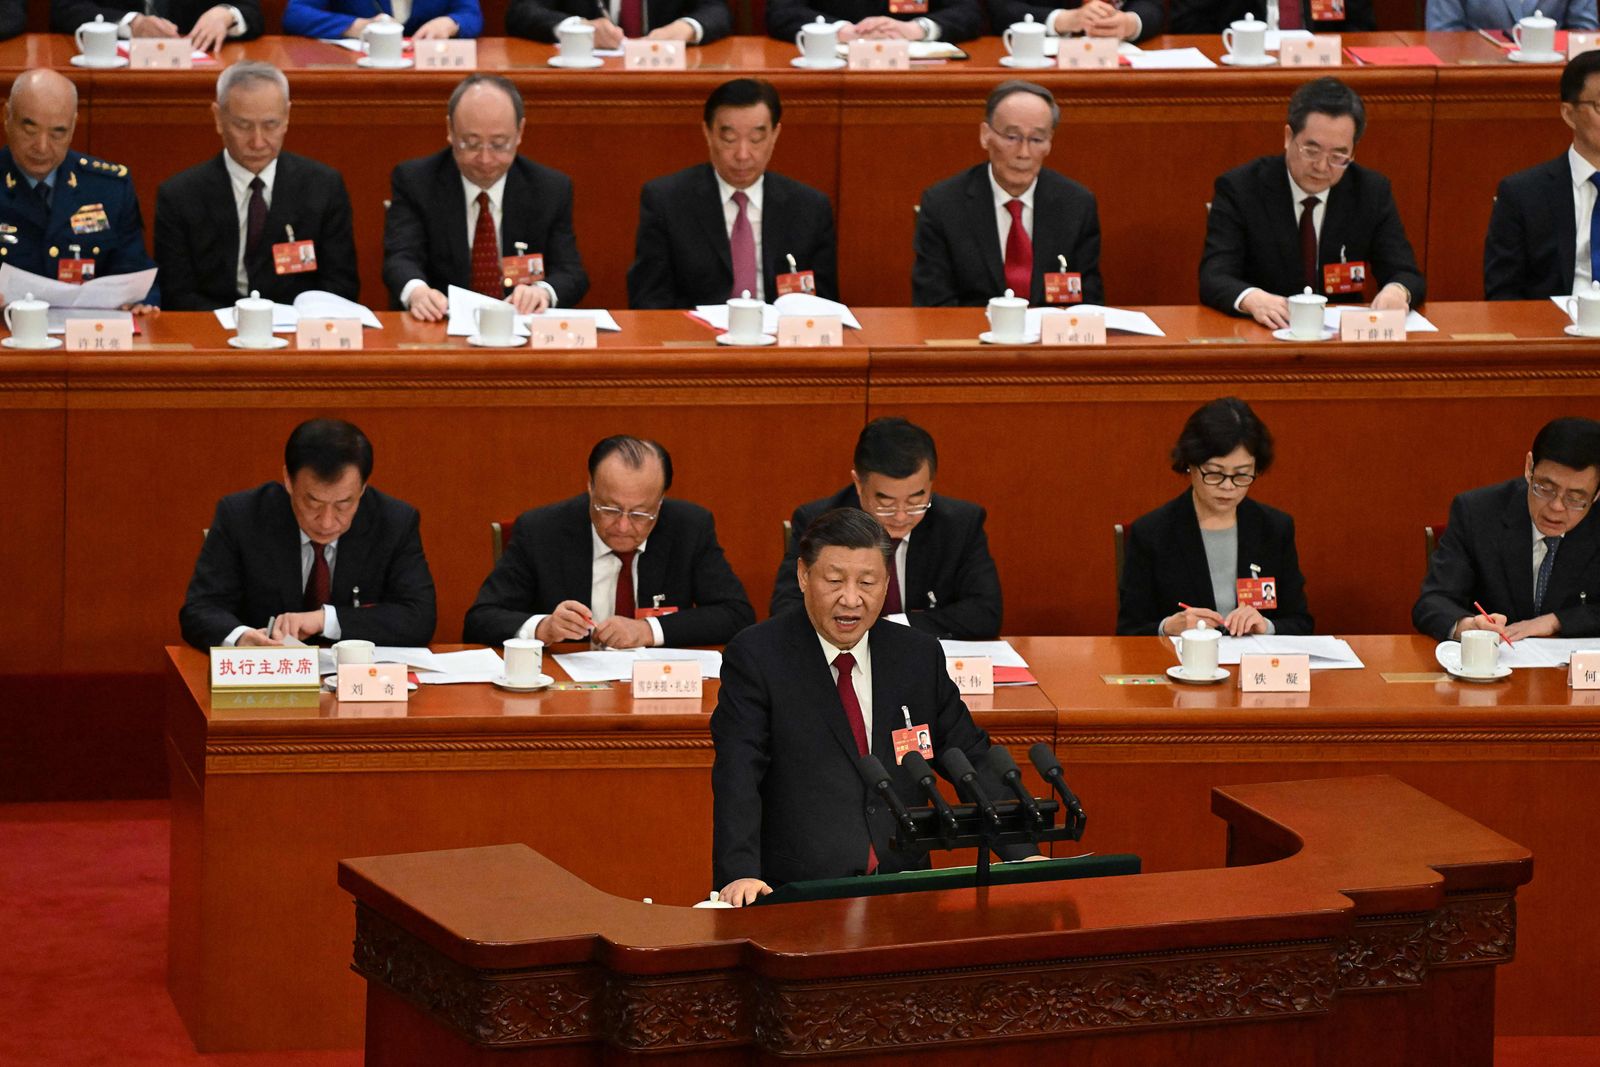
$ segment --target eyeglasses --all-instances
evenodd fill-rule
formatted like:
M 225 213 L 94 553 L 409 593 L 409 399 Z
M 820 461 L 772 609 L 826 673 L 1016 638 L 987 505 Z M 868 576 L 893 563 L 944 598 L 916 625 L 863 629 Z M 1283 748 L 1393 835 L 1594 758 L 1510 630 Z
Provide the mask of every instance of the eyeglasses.
M 1305 162 L 1314 164 L 1325 160 L 1329 166 L 1338 169 L 1347 168 L 1353 161 L 1353 152 L 1341 149 L 1329 151 L 1317 144 L 1297 144 L 1296 146 L 1301 157 Z
M 1204 484 L 1217 487 L 1227 481 L 1240 488 L 1248 487 L 1256 478 L 1255 473 L 1227 473 L 1219 471 L 1209 471 L 1202 469 L 1198 472 Z
M 1052 139 L 1050 135 L 1038 136 L 1040 135 L 1027 136 L 1017 132 L 1003 132 L 986 123 L 995 134 L 1010 147 L 1014 148 L 1026 143 L 1030 149 L 1040 149 L 1049 145 Z
M 880 518 L 890 518 L 898 514 L 902 514 L 912 518 L 920 517 L 928 512 L 932 506 L 932 501 L 913 505 L 898 505 L 890 507 L 875 507 L 870 510 L 873 515 Z
M 1580 99 L 1570 102 L 1576 105 L 1583 105 L 1588 107 L 1595 115 L 1600 115 L 1600 99 Z
M 488 142 L 462 139 L 454 142 L 454 147 L 459 151 L 466 154 L 476 154 L 482 151 L 486 150 L 493 155 L 500 156 L 511 155 L 515 150 L 518 144 L 513 140 L 496 140 Z
M 1559 496 L 1560 502 L 1565 509 L 1580 512 L 1589 508 L 1593 502 L 1593 497 L 1575 492 L 1561 494 L 1555 485 L 1539 479 L 1529 480 L 1529 488 L 1533 495 L 1543 500 L 1554 501 Z
M 657 507 L 658 511 L 628 510 L 611 505 L 602 505 L 591 502 L 591 508 L 595 513 L 603 518 L 615 521 L 625 517 L 637 523 L 648 523 L 653 522 L 657 519 L 659 511 L 659 501 Z

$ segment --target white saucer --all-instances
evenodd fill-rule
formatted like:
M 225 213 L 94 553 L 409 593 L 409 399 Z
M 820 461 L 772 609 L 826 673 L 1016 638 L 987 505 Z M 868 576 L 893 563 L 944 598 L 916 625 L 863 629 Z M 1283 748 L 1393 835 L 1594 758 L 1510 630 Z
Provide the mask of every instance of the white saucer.
M 508 341 L 491 341 L 482 337 L 481 335 L 474 334 L 468 337 L 469 344 L 478 347 L 503 348 L 519 347 L 528 345 L 528 341 L 524 339 L 513 338 Z
M 393 70 L 408 69 L 414 65 L 414 61 L 409 59 L 387 60 L 380 60 L 367 56 L 362 56 L 357 61 L 357 66 L 370 69 Z
M 127 57 L 117 56 L 110 60 L 95 61 L 84 55 L 80 54 L 71 57 L 70 62 L 75 66 L 91 69 L 116 69 L 127 66 L 130 61 Z
M 492 678 L 490 683 L 498 688 L 515 692 L 530 692 L 544 689 L 554 683 L 553 677 L 541 673 L 533 682 L 524 684 L 512 683 L 503 675 Z
M 1514 49 L 1507 54 L 1508 61 L 1535 64 L 1559 63 L 1565 61 L 1566 57 L 1562 53 L 1554 52 L 1532 53 Z
M 1189 676 L 1181 665 L 1175 665 L 1167 669 L 1166 673 L 1168 677 L 1183 684 L 1206 685 L 1214 684 L 1229 677 L 1229 672 L 1220 667 L 1216 668 L 1213 674 L 1208 678 L 1198 678 Z
M 1330 340 L 1336 336 L 1337 331 L 1325 327 L 1319 336 L 1314 338 L 1304 338 L 1296 336 L 1288 329 L 1282 329 L 1273 331 L 1272 335 L 1274 339 L 1287 342 L 1303 342 L 1310 343 Z
M 840 58 L 818 62 L 814 62 L 801 57 L 796 57 L 790 60 L 791 66 L 802 69 L 819 70 L 832 70 L 841 69 L 847 66 L 847 60 Z
M 260 350 L 274 350 L 286 347 L 289 343 L 287 338 L 274 336 L 270 338 L 268 342 L 263 344 L 249 343 L 238 337 L 227 337 L 227 342 L 230 346 L 241 349 Z
M 1600 333 L 1590 333 L 1582 331 L 1575 323 L 1564 326 L 1564 332 L 1569 336 L 1589 338 L 1600 338 Z
M 1278 57 L 1271 55 L 1265 55 L 1256 59 L 1249 60 L 1230 54 L 1226 54 L 1221 57 L 1221 63 L 1228 66 L 1245 67 L 1264 67 L 1279 64 Z
M 1035 344 L 1040 341 L 1040 333 L 1026 334 L 1018 339 L 1003 339 L 998 337 L 991 331 L 985 331 L 978 336 L 981 343 L 995 345 L 1024 345 Z
M 758 340 L 745 340 L 733 339 L 730 334 L 724 333 L 716 336 L 716 342 L 720 345 L 750 347 L 763 347 L 775 344 L 777 340 L 775 335 L 762 335 Z
M 1042 69 L 1057 66 L 1056 61 L 1045 57 L 1035 61 L 1018 60 L 1015 56 L 1008 55 L 1000 58 L 999 63 L 1003 66 L 1016 69 Z
M 1460 645 L 1458 641 L 1445 641 L 1436 646 L 1435 654 L 1436 660 L 1445 671 L 1458 680 L 1477 683 L 1492 682 L 1504 679 L 1512 674 L 1512 668 L 1504 664 L 1498 664 L 1494 672 L 1486 675 L 1467 673 L 1463 671 L 1460 660 Z
M 592 56 L 581 59 L 564 57 L 558 55 L 553 57 L 548 61 L 550 66 L 565 69 L 594 69 L 604 65 L 604 59 Z
M 49 350 L 63 346 L 63 339 L 47 336 L 42 344 L 34 345 L 22 345 L 13 337 L 0 338 L 0 344 L 8 348 L 23 350 Z

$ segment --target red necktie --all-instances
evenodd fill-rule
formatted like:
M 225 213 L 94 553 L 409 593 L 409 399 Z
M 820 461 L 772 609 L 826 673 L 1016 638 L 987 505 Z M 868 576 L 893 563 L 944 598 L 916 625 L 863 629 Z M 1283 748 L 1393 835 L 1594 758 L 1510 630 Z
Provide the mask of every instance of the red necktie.
M 882 613 L 886 615 L 900 614 L 903 610 L 902 595 L 899 581 L 897 560 L 899 547 L 902 543 L 902 539 L 897 538 L 892 540 L 896 551 L 889 559 L 889 567 L 888 588 Z
M 867 755 L 870 750 L 862 711 L 853 679 L 854 656 L 847 651 L 836 655 L 832 665 L 838 671 L 837 688 L 859 755 Z M 871 873 L 878 867 L 875 851 L 869 841 L 869 852 L 866 869 L 867 873 Z
M 476 201 L 479 211 L 475 228 L 471 259 L 472 277 L 472 289 L 479 293 L 497 298 L 504 297 L 503 273 L 501 268 L 498 243 L 496 239 L 488 192 L 480 192 Z
M 614 551 L 614 555 L 622 562 L 618 576 L 614 604 L 614 616 L 632 620 L 635 615 L 635 600 L 632 569 L 632 561 L 635 554 L 634 550 L 627 551 Z
M 1300 220 L 1300 237 L 1304 269 L 1305 283 L 1314 293 L 1321 292 L 1322 286 L 1319 274 L 1319 265 L 1318 242 L 1314 219 L 1314 212 L 1319 200 L 1316 196 L 1310 196 L 1302 201 L 1303 208 Z
M 1014 198 L 1005 205 L 1013 218 L 1007 239 L 1004 270 L 1007 287 L 1012 290 L 1015 296 L 1031 300 L 1031 281 L 1033 270 L 1033 251 L 1030 238 L 1023 224 L 1023 202 Z
M 730 249 L 733 271 L 731 298 L 741 298 L 746 291 L 753 297 L 757 291 L 755 246 L 753 232 L 747 213 L 748 195 L 742 190 L 733 193 L 731 198 L 737 207 L 737 214 L 730 232 Z
M 1274 0 L 1278 4 L 1279 14 L 1279 30 L 1302 29 L 1304 24 L 1301 15 L 1300 0 Z
M 305 586 L 302 610 L 308 611 L 319 610 L 331 600 L 331 577 L 325 554 L 326 546 L 312 541 L 311 545 L 314 552 L 311 571 Z
M 643 13 L 643 0 L 621 0 L 619 13 L 620 21 L 620 26 L 626 38 L 636 38 L 644 36 Z

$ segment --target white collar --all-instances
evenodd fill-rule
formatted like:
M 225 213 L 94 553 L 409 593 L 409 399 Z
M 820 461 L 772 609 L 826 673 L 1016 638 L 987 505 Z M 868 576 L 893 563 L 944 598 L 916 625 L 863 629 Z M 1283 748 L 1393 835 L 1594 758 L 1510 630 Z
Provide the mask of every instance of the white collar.
M 870 637 L 870 630 L 862 635 L 862 639 L 849 649 L 842 649 L 828 641 L 821 633 L 813 628 L 822 648 L 826 662 L 831 666 L 838 655 L 848 652 L 854 657 L 856 664 L 865 670 L 870 658 L 868 644 Z
M 497 209 L 501 206 L 505 186 L 509 170 L 490 186 L 486 188 L 478 186 L 462 175 L 461 180 L 464 194 L 469 205 L 475 202 L 480 192 L 488 192 L 492 207 Z
M 742 191 L 746 194 L 749 204 L 759 211 L 763 206 L 764 174 L 751 185 Z M 737 190 L 712 168 L 719 189 L 720 203 L 726 205 Z
M 265 186 L 265 195 L 270 196 L 274 185 L 276 168 L 278 157 L 274 157 L 258 174 L 254 174 L 234 160 L 225 150 L 223 156 L 225 168 L 237 196 L 243 196 L 248 189 L 253 178 L 260 176 Z
M 300 538 L 300 544 L 302 548 L 307 545 L 316 544 L 304 530 L 297 528 Z M 336 538 L 331 541 L 324 544 L 324 548 L 337 546 L 339 538 Z
M 603 558 L 614 554 L 614 550 L 605 544 L 591 520 L 590 525 L 592 548 L 593 553 L 592 560 L 597 561 Z M 640 543 L 634 553 L 638 554 L 643 553 L 646 549 L 648 541 L 648 537 Z
M 1037 176 L 1024 192 L 1015 197 L 1002 188 L 994 176 L 994 170 L 991 163 L 986 172 L 996 207 L 1004 209 L 1011 199 L 1021 200 L 1027 209 L 1032 209 L 1038 180 Z
M 1580 154 L 1574 146 L 1569 148 L 1567 155 L 1572 176 L 1572 181 L 1575 188 L 1579 188 L 1590 183 L 1591 176 L 1596 173 L 1597 168 Z
M 1293 177 L 1286 164 L 1286 172 L 1293 199 L 1294 206 L 1299 208 L 1307 197 L 1316 196 L 1319 202 L 1318 206 L 1326 206 L 1330 197 L 1332 186 L 1319 193 L 1312 193 L 1300 187 Z

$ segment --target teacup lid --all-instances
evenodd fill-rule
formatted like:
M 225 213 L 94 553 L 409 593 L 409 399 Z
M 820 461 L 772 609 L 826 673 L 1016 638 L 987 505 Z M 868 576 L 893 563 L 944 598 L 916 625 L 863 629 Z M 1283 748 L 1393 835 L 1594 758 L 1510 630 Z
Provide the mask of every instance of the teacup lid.
M 258 291 L 252 290 L 249 297 L 245 297 L 241 298 L 236 302 L 236 306 L 245 306 L 251 308 L 258 308 L 262 306 L 271 306 L 272 301 L 261 298 Z
M 48 308 L 48 302 L 35 298 L 34 294 L 28 292 L 22 300 L 11 301 L 11 307 L 20 307 L 26 310 L 33 310 L 41 308 Z
M 1207 626 L 1206 620 L 1197 620 L 1195 627 L 1182 632 L 1181 637 L 1187 640 L 1211 640 L 1220 638 L 1220 632 Z
M 1232 23 L 1232 27 L 1246 27 L 1251 28 L 1260 27 L 1265 28 L 1265 23 L 1257 19 L 1253 12 L 1247 12 L 1243 18 Z
M 1301 293 L 1291 295 L 1288 299 L 1289 301 L 1303 304 L 1308 303 L 1322 303 L 1327 301 L 1325 297 L 1315 293 L 1310 286 L 1306 286 Z
M 1554 27 L 1556 24 L 1555 20 L 1542 15 L 1542 10 L 1536 10 L 1533 15 L 1525 17 L 1519 21 L 1522 25 L 1540 27 Z

